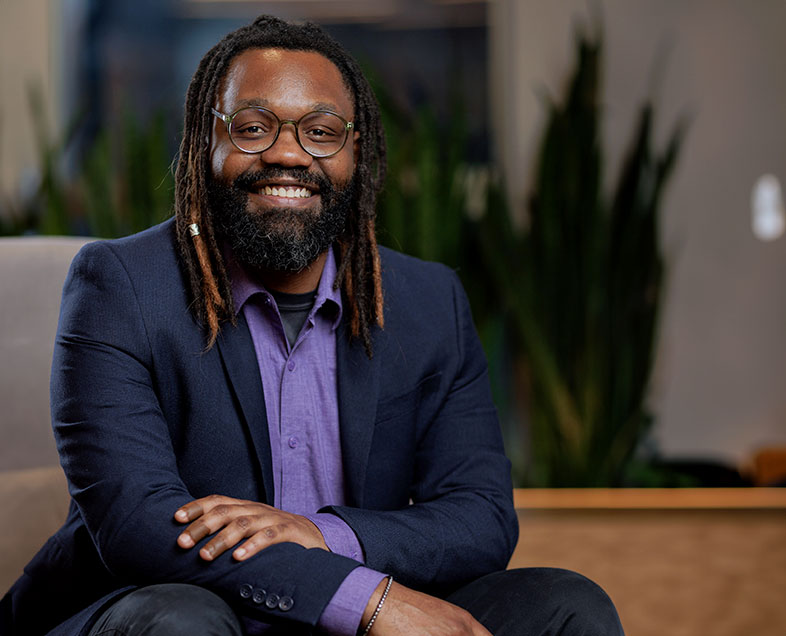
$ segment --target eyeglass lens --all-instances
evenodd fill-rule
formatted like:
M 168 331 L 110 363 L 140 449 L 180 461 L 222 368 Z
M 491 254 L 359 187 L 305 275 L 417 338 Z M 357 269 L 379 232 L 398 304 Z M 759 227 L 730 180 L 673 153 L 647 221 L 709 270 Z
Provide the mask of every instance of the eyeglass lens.
M 339 151 L 344 143 L 348 133 L 345 122 L 337 115 L 327 112 L 316 111 L 307 114 L 297 122 L 297 133 L 299 142 L 306 152 L 315 156 L 327 156 Z M 279 121 L 275 114 L 267 110 L 255 108 L 245 108 L 235 113 L 230 126 L 230 134 L 233 141 L 240 149 L 250 152 L 260 152 L 272 147 L 279 129 Z

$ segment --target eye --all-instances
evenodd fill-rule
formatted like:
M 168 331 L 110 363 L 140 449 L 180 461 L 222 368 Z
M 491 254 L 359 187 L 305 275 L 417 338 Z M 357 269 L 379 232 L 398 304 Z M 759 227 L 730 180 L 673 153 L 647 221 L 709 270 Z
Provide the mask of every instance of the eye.
M 334 114 L 325 112 L 315 112 L 306 117 L 300 122 L 299 131 L 302 136 L 316 143 L 333 143 L 343 138 L 345 127 L 342 120 Z
M 248 122 L 237 126 L 233 125 L 233 132 L 236 134 L 246 136 L 258 136 L 267 134 L 270 130 L 270 128 L 261 122 Z
M 250 108 L 239 110 L 235 115 L 231 125 L 231 132 L 233 136 L 247 139 L 263 137 L 271 133 L 275 126 L 275 119 L 273 115 L 262 109 Z
M 316 127 L 306 131 L 307 135 L 313 138 L 320 138 L 335 137 L 337 132 L 323 128 L 316 128 Z
M 310 123 L 306 126 L 300 125 L 300 134 L 314 142 L 325 143 L 334 141 L 341 138 L 344 133 L 339 127 L 316 123 Z

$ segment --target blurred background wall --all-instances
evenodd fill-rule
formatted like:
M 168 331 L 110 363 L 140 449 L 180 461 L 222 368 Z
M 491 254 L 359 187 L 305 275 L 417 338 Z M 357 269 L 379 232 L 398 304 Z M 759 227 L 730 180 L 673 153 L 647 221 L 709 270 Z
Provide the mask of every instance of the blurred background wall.
M 29 104 L 26 94 L 31 83 L 35 82 L 41 87 L 46 103 L 50 105 L 50 119 L 60 101 L 59 96 L 58 76 L 60 69 L 57 48 L 60 38 L 57 26 L 57 7 L 47 2 L 23 2 L 19 0 L 3 0 L 0 5 L 0 102 L 0 191 L 6 196 L 14 196 L 26 187 L 36 166 L 35 139 L 32 120 L 28 117 Z
M 274 2 L 195 0 L 139 0 L 134 2 L 77 0 L 0 0 L 0 192 L 5 202 L 23 196 L 37 178 L 34 125 L 28 116 L 30 85 L 39 87 L 53 132 L 64 129 L 85 104 L 89 108 L 80 136 L 119 121 L 125 108 L 143 120 L 159 110 L 177 122 L 188 80 L 202 54 L 226 32 L 264 11 L 289 18 L 311 18 L 324 24 L 352 51 L 379 72 L 381 85 L 405 105 L 434 101 L 443 117 L 450 115 L 450 76 L 456 76 L 470 120 L 471 160 L 482 163 L 496 160 L 505 177 L 513 216 L 525 224 L 525 202 L 545 113 L 538 95 L 560 93 L 572 61 L 575 22 L 600 14 L 606 45 L 604 134 L 610 162 L 607 177 L 611 179 L 631 132 L 635 107 L 646 94 L 655 95 L 659 123 L 669 125 L 684 111 L 692 114 L 692 125 L 673 181 L 667 191 L 661 228 L 668 262 L 666 300 L 650 401 L 657 419 L 650 443 L 666 457 L 701 457 L 741 464 L 760 446 L 786 443 L 786 337 L 785 238 L 762 242 L 751 231 L 751 193 L 757 179 L 768 172 L 786 183 L 786 76 L 779 67 L 786 54 L 786 4 L 779 0 L 608 0 L 589 5 L 582 0 L 378 0 L 294 0 Z M 174 152 L 177 141 L 177 124 L 167 138 Z
M 766 243 L 756 238 L 751 229 L 751 193 L 758 178 L 769 172 L 786 183 L 786 75 L 778 68 L 786 55 L 786 3 L 776 0 L 742 3 L 735 0 L 609 0 L 593 4 L 600 8 L 606 45 L 605 132 L 612 173 L 632 128 L 635 105 L 647 94 L 655 94 L 660 124 L 668 125 L 684 110 L 693 116 L 685 147 L 665 200 L 662 230 L 667 259 L 666 306 L 651 399 L 657 419 L 654 436 L 666 456 L 716 457 L 742 463 L 758 446 L 786 441 L 786 245 L 783 238 Z M 498 152 L 509 178 L 511 196 L 520 214 L 544 113 L 537 95 L 545 90 L 557 94 L 571 62 L 570 34 L 578 19 L 587 17 L 589 4 L 583 0 L 506 0 L 490 3 L 491 89 L 498 126 L 495 131 Z

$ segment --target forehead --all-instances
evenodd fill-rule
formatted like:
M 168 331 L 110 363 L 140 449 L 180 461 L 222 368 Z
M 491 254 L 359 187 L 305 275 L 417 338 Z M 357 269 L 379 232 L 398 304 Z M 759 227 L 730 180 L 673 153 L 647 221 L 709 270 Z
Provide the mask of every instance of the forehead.
M 232 61 L 218 94 L 219 108 L 231 112 L 243 106 L 258 105 L 271 108 L 281 117 L 294 117 L 310 110 L 321 109 L 333 110 L 346 117 L 351 117 L 354 111 L 352 98 L 336 65 L 321 54 L 311 51 L 294 51 L 282 49 L 268 48 L 264 49 L 251 49 L 243 52 Z

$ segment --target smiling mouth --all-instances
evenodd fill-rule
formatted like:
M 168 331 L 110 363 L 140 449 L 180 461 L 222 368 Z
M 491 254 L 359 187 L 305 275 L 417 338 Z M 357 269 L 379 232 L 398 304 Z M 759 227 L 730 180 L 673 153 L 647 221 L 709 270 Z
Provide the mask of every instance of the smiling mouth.
M 280 185 L 264 185 L 257 192 L 258 194 L 279 197 L 297 199 L 303 199 L 311 197 L 313 193 L 310 189 L 303 187 L 296 187 Z

